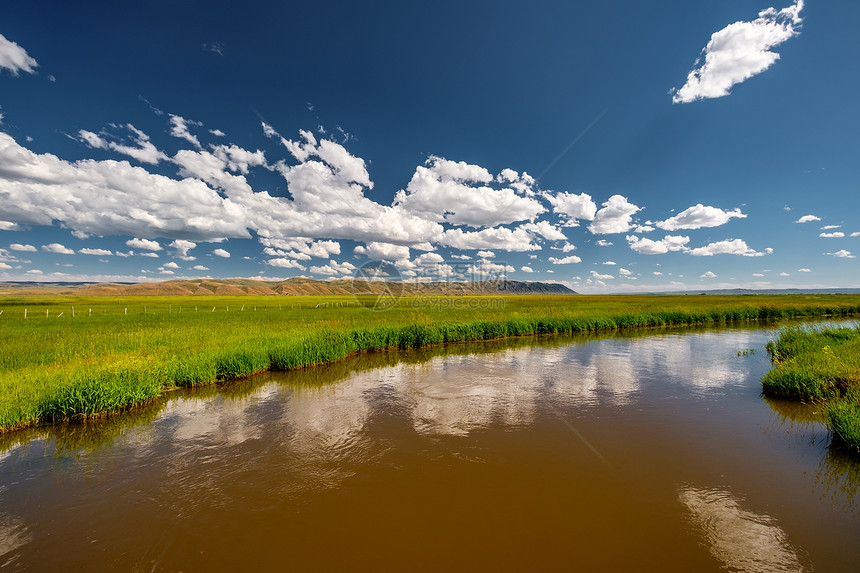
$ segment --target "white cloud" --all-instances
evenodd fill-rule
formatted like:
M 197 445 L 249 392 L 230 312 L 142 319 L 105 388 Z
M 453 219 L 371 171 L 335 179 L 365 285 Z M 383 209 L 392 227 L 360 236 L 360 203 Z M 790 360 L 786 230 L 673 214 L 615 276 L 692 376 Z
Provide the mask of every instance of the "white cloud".
M 175 249 L 178 255 L 185 260 L 192 259 L 194 257 L 189 257 L 188 254 L 190 250 L 194 249 L 197 245 L 195 242 L 190 241 L 181 239 L 177 239 L 172 242 L 168 245 L 171 248 Z
M 34 245 L 13 243 L 9 245 L 10 249 L 15 251 L 32 252 L 38 251 Z
M 521 228 L 512 230 L 505 227 L 495 227 L 474 231 L 464 231 L 460 228 L 445 230 L 439 242 L 443 245 L 463 250 L 474 249 L 491 249 L 520 252 L 524 251 L 541 250 L 540 246 L 533 244 L 533 236 Z
M 689 250 L 689 253 L 694 256 L 710 256 L 722 254 L 738 255 L 751 257 L 756 256 L 763 256 L 767 253 L 758 252 L 749 247 L 742 239 L 730 239 L 722 241 L 711 243 L 705 246 Z
M 598 281 L 613 279 L 616 278 L 612 275 L 606 274 L 601 274 L 596 271 L 590 271 L 590 275 L 591 279 Z
M 0 69 L 5 69 L 10 71 L 13 75 L 17 76 L 20 71 L 23 71 L 32 74 L 38 66 L 36 60 L 27 54 L 26 50 L 14 42 L 9 40 L 0 33 Z
M 612 242 L 602 239 L 599 240 L 595 242 L 598 246 L 605 247 L 612 246 L 613 244 Z
M 73 163 L 62 160 L 51 154 L 37 154 L 19 145 L 8 134 L 0 133 L 0 192 L 4 214 L 18 223 L 37 225 L 51 225 L 56 221 L 75 231 L 95 235 L 172 236 L 177 239 L 186 236 L 207 239 L 249 236 L 245 224 L 247 219 L 235 205 L 202 182 L 194 179 L 175 180 L 151 173 L 140 167 L 133 167 L 128 162 L 83 160 Z
M 654 271 L 651 273 L 655 276 L 662 276 L 663 274 L 662 272 L 658 271 Z
M 168 159 L 166 155 L 155 147 L 150 141 L 149 136 L 131 124 L 127 124 L 125 127 L 132 132 L 135 145 L 129 145 L 108 140 L 97 134 L 86 130 L 79 130 L 79 136 L 85 143 L 91 147 L 101 149 L 112 150 L 129 156 L 142 163 L 152 164 L 156 164 L 160 161 Z
M 100 256 L 108 256 L 113 255 L 113 251 L 109 250 L 97 248 L 83 248 L 78 251 L 80 254 Z
M 287 258 L 278 258 L 267 260 L 266 264 L 270 266 L 282 268 L 296 268 L 302 270 L 306 270 L 306 267 L 294 259 Z
M 508 272 L 515 272 L 514 266 L 483 260 L 469 267 L 466 272 L 471 275 L 473 279 L 483 280 L 500 279 L 504 279 Z
M 13 268 L 12 266 L 2 262 L 0 262 L 0 269 L 4 269 L 4 270 Z
M 492 251 L 488 250 L 480 250 L 482 251 L 478 251 L 477 256 L 481 258 L 494 258 L 496 254 Z
M 663 254 L 672 251 L 688 251 L 686 246 L 690 239 L 688 236 L 682 236 L 666 235 L 662 240 L 658 241 L 633 235 L 625 237 L 631 249 L 641 254 L 650 255 Z
M 752 276 L 757 277 L 763 277 L 766 276 L 762 273 L 753 273 Z
M 613 195 L 607 201 L 602 204 L 603 208 L 598 211 L 589 227 L 590 231 L 595 234 L 600 234 L 621 233 L 629 231 L 632 225 L 632 215 L 641 210 L 641 208 L 633 204 L 628 202 L 627 198 L 620 195 Z
M 529 273 L 533 273 L 534 271 L 533 269 L 527 266 L 523 266 L 520 270 L 523 272 Z
M 799 271 L 797 272 L 809 273 L 813 272 L 808 268 L 801 268 L 797 270 Z
M 497 189 L 489 186 L 494 182 L 493 176 L 483 167 L 432 156 L 423 166 L 418 166 L 406 188 L 395 195 L 394 205 L 426 220 L 475 227 L 492 227 L 503 224 L 532 219 L 547 210 L 533 197 L 523 196 L 510 186 Z
M 860 232 L 852 232 L 850 235 L 850 237 L 856 237 L 860 236 Z
M 781 10 L 769 8 L 758 13 L 758 18 L 750 22 L 738 21 L 713 34 L 703 51 L 704 62 L 699 58 L 694 69 L 689 73 L 685 84 L 673 94 L 673 103 L 687 103 L 702 99 L 723 97 L 729 94 L 732 87 L 766 70 L 779 59 L 779 54 L 770 50 L 799 33 L 801 21 L 799 14 L 803 7 L 803 0 L 796 0 L 794 4 Z
M 203 271 L 207 271 L 210 269 L 209 268 L 202 265 L 196 265 L 191 268 L 194 270 Z
M 559 259 L 560 258 L 551 257 L 547 260 L 555 265 L 580 263 L 582 259 L 574 254 L 570 256 L 566 257 Z
M 569 220 L 574 221 L 581 219 L 590 221 L 594 219 L 597 209 L 596 204 L 588 194 L 582 193 L 578 195 L 566 192 L 553 193 L 549 192 L 545 192 L 542 196 L 549 201 L 553 208 L 553 212 L 560 215 Z
M 795 223 L 803 223 L 821 221 L 821 218 L 818 217 L 810 214 L 811 215 L 805 215 L 799 218 Z
M 839 231 L 835 232 L 832 232 L 828 233 L 824 232 L 819 234 L 819 237 L 826 238 L 842 238 L 846 235 L 842 232 L 837 232 Z
M 618 271 L 620 275 L 625 276 L 629 276 L 633 275 L 632 271 L 629 270 L 624 268 L 619 268 Z
M 356 267 L 348 262 L 340 263 L 334 260 L 330 260 L 328 265 L 320 266 L 314 266 L 310 268 L 311 273 L 330 275 L 344 275 L 352 273 Z
M 747 216 L 738 209 L 727 211 L 714 207 L 697 204 L 668 219 L 656 223 L 656 226 L 664 230 L 671 231 L 682 229 L 696 229 L 720 226 L 726 223 L 732 218 L 746 218 Z
M 210 128 L 209 133 L 217 137 L 222 137 L 226 136 L 226 133 L 219 129 L 211 129 Z
M 548 240 L 555 241 L 566 241 L 567 239 L 566 235 L 557 227 L 545 220 L 542 220 L 535 223 L 526 223 L 518 226 L 519 228 L 528 232 L 536 236 L 540 236 Z
M 379 242 L 370 242 L 364 246 L 358 245 L 353 251 L 358 254 L 362 254 L 366 256 L 370 259 L 378 260 L 397 261 L 410 258 L 410 251 L 409 247 L 395 244 Z
M 606 265 L 613 266 L 617 265 L 617 263 L 613 261 L 606 261 L 601 264 Z
M 145 252 L 143 253 L 139 253 L 138 256 L 149 258 L 159 258 L 158 254 L 154 252 Z
M 223 249 L 220 248 L 212 250 L 212 254 L 213 254 L 219 257 L 224 258 L 230 258 L 231 254 L 227 251 Z
M 700 274 L 700 278 L 716 278 L 717 276 L 716 274 L 711 271 L 708 271 L 701 275 Z
M 22 229 L 18 224 L 13 222 L 5 221 L 0 220 L 0 230 L 7 231 L 14 231 Z M 0 120 L 2 120 L 2 117 L 0 117 Z
M 137 238 L 134 238 L 126 241 L 126 245 L 133 248 L 143 249 L 151 251 L 158 251 L 163 250 L 161 246 L 157 241 Z
M 42 245 L 42 250 L 52 253 L 59 254 L 74 254 L 74 250 L 64 246 L 64 245 L 57 243 L 53 243 L 46 245 Z
M 188 129 L 188 124 L 200 126 L 203 124 L 201 123 L 189 120 L 177 115 L 169 114 L 171 129 L 170 134 L 175 137 L 186 140 L 198 149 L 202 148 L 198 138 L 190 133 Z
M 791 274 L 784 272 L 782 272 L 778 274 L 780 275 L 778 276 L 783 277 L 789 277 L 790 275 Z
M 826 255 L 835 256 L 833 257 L 842 258 L 855 258 L 855 255 L 852 255 L 850 251 L 843 249 L 836 252 L 830 253 L 826 253 Z
M 178 264 L 174 262 L 169 262 L 163 265 L 164 268 L 176 269 L 178 269 L 180 268 Z
M 841 225 L 827 225 L 821 227 L 821 230 L 831 230 L 841 228 Z

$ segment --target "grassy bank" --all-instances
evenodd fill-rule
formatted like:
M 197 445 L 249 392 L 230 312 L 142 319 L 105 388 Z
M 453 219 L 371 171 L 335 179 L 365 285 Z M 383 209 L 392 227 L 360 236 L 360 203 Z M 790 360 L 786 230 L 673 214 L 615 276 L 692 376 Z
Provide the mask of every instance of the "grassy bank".
M 860 326 L 854 329 L 848 328 L 814 330 L 797 328 L 783 329 L 775 342 L 769 344 L 768 349 L 775 362 L 775 368 L 763 378 L 763 390 L 767 395 L 809 402 L 825 402 L 827 406 L 828 428 L 836 441 L 856 454 L 860 454 Z
M 809 296 L 404 296 L 382 313 L 368 310 L 351 297 L 99 297 L 0 298 L 0 429 L 4 430 L 44 422 L 91 417 L 107 412 L 131 408 L 175 387 L 200 385 L 237 378 L 268 369 L 287 370 L 335 361 L 358 352 L 421 347 L 448 342 L 544 334 L 585 332 L 672 325 L 703 325 L 791 317 L 844 316 L 860 313 L 860 296 L 821 295 Z

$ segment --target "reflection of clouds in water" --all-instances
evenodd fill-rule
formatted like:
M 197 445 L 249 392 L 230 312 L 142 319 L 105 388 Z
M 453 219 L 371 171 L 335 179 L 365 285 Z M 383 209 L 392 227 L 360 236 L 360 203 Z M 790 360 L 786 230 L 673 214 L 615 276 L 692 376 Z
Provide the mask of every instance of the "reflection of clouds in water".
M 718 388 L 733 384 L 741 383 L 747 375 L 747 369 L 744 361 L 734 359 L 738 350 L 744 350 L 755 346 L 759 342 L 752 332 L 735 331 L 728 339 L 724 333 L 714 332 L 664 336 L 630 340 L 626 346 L 632 363 L 637 364 L 640 370 L 659 370 L 684 385 L 700 388 Z
M 742 509 L 737 498 L 725 490 L 698 489 L 691 486 L 682 486 L 679 490 L 679 499 L 690 513 L 696 528 L 702 532 L 711 554 L 723 563 L 726 568 L 733 571 L 774 572 L 800 572 L 806 570 L 801 564 L 785 533 L 769 516 Z
M 171 438 L 183 442 L 205 439 L 207 441 L 231 446 L 238 445 L 248 440 L 260 437 L 261 427 L 253 423 L 256 418 L 248 413 L 251 409 L 272 398 L 278 391 L 277 385 L 269 384 L 258 389 L 251 395 L 238 399 L 234 399 L 218 396 L 203 398 L 185 398 L 169 402 L 160 416 L 167 426 L 173 428 Z
M 7 555 L 26 544 L 32 539 L 32 535 L 22 521 L 10 515 L 0 513 L 0 556 L 3 560 L 0 567 L 6 567 L 15 560 L 7 560 Z

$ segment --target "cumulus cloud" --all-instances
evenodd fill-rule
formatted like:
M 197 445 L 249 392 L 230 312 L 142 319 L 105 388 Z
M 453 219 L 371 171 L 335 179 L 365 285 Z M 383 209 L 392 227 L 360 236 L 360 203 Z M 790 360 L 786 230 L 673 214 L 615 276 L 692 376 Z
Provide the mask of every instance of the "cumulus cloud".
M 825 253 L 826 255 L 833 256 L 839 258 L 855 258 L 855 255 L 852 255 L 850 251 L 844 249 L 831 253 Z
M 716 278 L 717 276 L 716 274 L 711 271 L 708 271 L 701 275 L 700 274 L 700 278 Z
M 179 269 L 180 268 L 178 264 L 174 262 L 171 261 L 163 265 L 164 268 L 177 269 Z
M 772 252 L 772 248 L 763 252 L 758 252 L 748 246 L 743 239 L 731 239 L 722 241 L 711 243 L 705 246 L 692 249 L 688 252 L 694 256 L 710 256 L 724 254 L 737 255 L 751 257 L 763 256 L 770 253 L 766 251 Z
M 476 249 L 493 249 L 518 252 L 540 250 L 540 246 L 533 243 L 533 236 L 522 228 L 511 229 L 504 227 L 495 227 L 474 231 L 464 231 L 458 228 L 446 230 L 438 241 L 443 245 L 463 250 Z
M 78 251 L 81 254 L 99 256 L 108 256 L 113 255 L 113 252 L 110 250 L 98 248 L 83 248 Z
M 837 232 L 839 231 L 835 232 L 823 232 L 819 234 L 819 237 L 826 238 L 842 238 L 846 235 L 842 232 Z
M 430 157 L 423 166 L 418 166 L 407 187 L 396 194 L 394 204 L 411 213 L 430 221 L 443 222 L 480 228 L 533 219 L 547 209 L 536 199 L 511 186 L 491 187 L 496 180 L 485 168 L 463 162 L 457 162 L 438 157 Z M 525 190 L 530 191 L 530 187 L 526 186 Z M 502 183 L 508 182 L 502 177 Z
M 621 276 L 631 276 L 633 275 L 632 271 L 629 270 L 624 268 L 619 268 L 618 271 Z
M 35 246 L 27 244 L 12 243 L 9 246 L 10 249 L 15 251 L 32 252 L 36 252 L 37 250 Z
M 613 279 L 616 278 L 612 275 L 606 274 L 601 274 L 596 271 L 590 271 L 590 275 L 591 279 L 599 281 Z
M 766 70 L 779 59 L 779 54 L 770 50 L 799 33 L 801 23 L 800 12 L 803 7 L 803 0 L 796 0 L 794 4 L 781 10 L 768 8 L 758 13 L 758 18 L 752 21 L 738 21 L 713 34 L 683 86 L 673 93 L 673 103 L 688 103 L 696 100 L 728 96 L 732 87 Z
M 631 203 L 624 197 L 620 195 L 613 195 L 606 202 L 602 203 L 602 208 L 596 213 L 593 221 L 589 226 L 589 230 L 594 234 L 602 234 L 621 233 L 629 231 L 632 225 L 632 216 L 642 209 Z
M 488 250 L 480 250 L 482 251 L 478 251 L 477 256 L 481 258 L 494 258 L 496 254 L 492 251 Z
M 35 68 L 39 66 L 36 60 L 27 54 L 26 50 L 13 41 L 9 40 L 0 33 L 0 69 L 6 69 L 16 76 L 22 71 L 30 74 L 35 73 Z
M 534 271 L 533 269 L 527 266 L 523 266 L 520 270 L 523 272 L 529 273 L 533 273 Z
M 188 255 L 190 250 L 194 249 L 197 245 L 195 242 L 181 239 L 177 239 L 172 242 L 168 245 L 171 248 L 175 249 L 178 256 L 184 260 L 192 260 L 195 258 Z
M 576 255 L 572 255 L 567 257 L 561 258 L 550 257 L 548 260 L 550 262 L 554 265 L 571 264 L 580 263 L 582 259 Z
M 548 221 L 542 220 L 535 223 L 526 223 L 518 226 L 519 228 L 528 232 L 536 236 L 540 236 L 548 240 L 554 241 L 559 240 L 567 240 L 567 237 L 555 226 Z
M 130 247 L 152 251 L 158 251 L 162 250 L 162 248 L 158 241 L 138 238 L 134 238 L 126 241 L 126 245 Z
M 64 246 L 64 245 L 57 243 L 53 243 L 46 245 L 42 245 L 42 250 L 52 253 L 57 254 L 74 254 L 74 250 Z
M 202 265 L 196 265 L 191 268 L 194 270 L 203 271 L 207 271 L 210 269 L 209 268 Z
M 407 259 L 411 256 L 409 247 L 395 244 L 379 242 L 371 242 L 364 246 L 358 245 L 354 250 L 355 253 L 364 255 L 371 259 L 379 260 L 396 261 Z
M 307 267 L 300 263 L 295 259 L 281 257 L 279 258 L 269 259 L 264 263 L 270 266 L 282 268 L 294 268 L 305 271 Z
M 549 201 L 553 208 L 553 212 L 574 223 L 580 219 L 590 221 L 594 219 L 597 209 L 596 203 L 592 199 L 590 195 L 583 193 L 578 195 L 566 192 L 555 193 L 547 192 L 542 196 Z
M 697 204 L 668 219 L 655 223 L 658 228 L 668 231 L 675 231 L 681 229 L 696 229 L 721 226 L 726 223 L 732 218 L 746 218 L 747 216 L 738 209 L 727 211 L 714 207 Z
M 596 241 L 596 245 L 603 247 L 606 247 L 611 246 L 614 244 L 611 242 L 603 239 L 599 239 L 601 240 Z
M 808 273 L 812 272 L 811 269 L 807 268 L 801 268 L 797 270 L 799 271 L 798 272 Z
M 799 219 L 794 222 L 796 223 L 803 223 L 821 221 L 821 218 L 818 217 L 814 215 L 808 214 L 810 215 L 805 215 L 800 217 Z
M 688 251 L 686 245 L 690 242 L 690 238 L 686 236 L 667 235 L 662 240 L 658 241 L 639 236 L 631 235 L 626 237 L 629 247 L 640 254 L 649 255 L 663 254 L 672 251 Z
M 312 273 L 328 275 L 332 276 L 337 275 L 347 275 L 352 273 L 356 267 L 348 262 L 344 262 L 340 263 L 334 260 L 330 260 L 328 264 L 323 266 L 314 266 L 309 269 Z
M 219 248 L 212 250 L 212 254 L 222 258 L 230 258 L 231 254 L 227 251 L 223 249 Z

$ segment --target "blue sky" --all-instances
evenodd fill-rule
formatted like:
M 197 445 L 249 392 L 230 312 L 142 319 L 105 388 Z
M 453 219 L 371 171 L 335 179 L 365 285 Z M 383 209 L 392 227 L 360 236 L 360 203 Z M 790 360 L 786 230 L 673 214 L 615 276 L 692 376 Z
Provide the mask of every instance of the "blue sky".
M 163 280 L 188 277 L 349 278 L 368 260 L 390 260 L 406 280 L 497 278 L 562 282 L 583 293 L 724 288 L 860 287 L 860 185 L 858 75 L 860 4 L 851 1 L 733 2 L 437 2 L 418 5 L 401 2 L 149 2 L 126 6 L 104 2 L 29 2 L 5 7 L 0 22 L 0 281 Z

